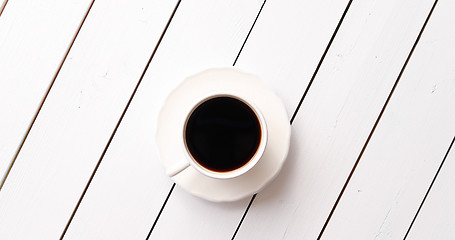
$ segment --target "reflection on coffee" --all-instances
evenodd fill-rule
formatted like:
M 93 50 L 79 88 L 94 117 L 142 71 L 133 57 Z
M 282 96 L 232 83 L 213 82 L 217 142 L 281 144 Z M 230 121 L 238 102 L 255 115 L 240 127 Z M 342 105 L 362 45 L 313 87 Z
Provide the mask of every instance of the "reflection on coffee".
M 187 147 L 194 160 L 206 169 L 219 172 L 228 172 L 240 168 L 249 162 L 255 154 L 260 144 L 261 138 L 261 127 L 258 118 L 253 110 L 245 103 L 235 98 L 222 96 L 210 99 L 200 104 L 191 114 L 187 122 L 185 132 L 185 138 Z

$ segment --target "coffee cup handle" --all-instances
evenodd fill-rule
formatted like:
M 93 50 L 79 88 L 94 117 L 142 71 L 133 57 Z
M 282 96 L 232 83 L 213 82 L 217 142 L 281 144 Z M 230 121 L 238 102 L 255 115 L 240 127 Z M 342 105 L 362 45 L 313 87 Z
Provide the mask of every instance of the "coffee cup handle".
M 184 170 L 191 165 L 190 164 L 188 161 L 181 161 L 179 162 L 173 166 L 169 168 L 166 172 L 167 175 L 172 178 L 173 177 Z

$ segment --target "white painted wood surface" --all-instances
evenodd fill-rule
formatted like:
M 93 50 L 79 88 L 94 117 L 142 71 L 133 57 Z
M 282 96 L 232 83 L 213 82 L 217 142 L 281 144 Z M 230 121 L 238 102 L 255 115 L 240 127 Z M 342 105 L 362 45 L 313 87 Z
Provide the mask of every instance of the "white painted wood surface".
M 455 9 L 455 3 L 450 1 L 440 1 L 436 7 L 406 69 L 372 138 L 340 202 L 324 235 L 328 239 L 344 239 L 354 235 L 360 239 L 403 239 L 416 212 L 455 134 L 455 74 L 455 48 L 448 47 L 455 41 L 455 29 L 447 28 L 445 24 L 455 24 L 455 20 L 452 14 Z M 451 239 L 449 234 L 454 237 L 453 232 L 444 231 L 439 237 L 423 238 L 417 234 L 418 239 Z M 445 206 L 450 209 L 452 204 Z M 359 228 L 359 224 L 365 227 Z M 446 198 L 442 196 L 439 200 Z
M 250 209 L 239 231 L 237 239 L 316 239 L 320 232 L 371 130 L 431 7 L 432 1 L 392 1 L 354 1 L 315 80 L 309 91 L 293 124 L 293 136 L 290 155 L 282 173 L 272 185 L 257 196 Z
M 4 185 L 0 192 L 0 236 L 4 239 L 55 239 L 60 237 L 85 186 L 133 90 L 136 85 L 177 1 L 100 1 L 95 2 L 66 60 Z
M 154 137 L 157 114 L 167 94 L 187 76 L 210 67 L 232 65 L 249 33 L 248 39 L 235 66 L 259 75 L 281 95 L 291 118 L 349 1 L 324 1 L 267 0 L 253 29 L 248 33 L 264 1 L 183 0 L 180 5 L 117 131 L 116 126 L 178 0 L 96 0 L 36 120 L 0 193 L 0 239 L 55 239 L 60 238 L 100 158 L 101 163 L 69 226 L 63 239 L 146 239 L 172 186 L 158 160 Z M 358 1 L 354 0 L 306 96 L 294 122 L 291 152 L 282 173 L 272 184 L 257 195 L 235 239 L 316 239 L 365 143 L 433 4 L 433 0 L 374 0 Z M 454 135 L 455 65 L 452 59 L 454 53 L 453 2 L 446 0 L 439 3 L 355 171 L 353 176 L 321 239 L 403 239 Z M 18 147 L 91 1 L 39 1 L 9 0 L 0 19 L 0 127 L 0 172 L 7 168 Z M 250 199 L 229 203 L 212 203 L 193 197 L 175 186 L 151 234 L 149 239 L 231 239 Z M 416 220 L 407 239 L 450 239 L 455 236 L 453 212 L 453 154 L 452 150 Z
M 455 239 L 455 221 L 452 219 L 455 214 L 455 188 L 452 186 L 455 181 L 455 155 L 455 151 L 453 145 L 445 161 L 440 173 L 439 173 L 433 186 L 407 237 L 407 239 L 442 239 Z
M 0 111 L 2 112 L 0 120 L 0 183 L 1 183 L 37 111 L 43 98 L 62 62 L 78 28 L 92 0 L 77 1 L 73 0 L 58 1 L 54 0 L 35 1 L 31 0 L 11 0 L 0 17 Z
M 171 24 L 120 126 L 66 235 L 66 239 L 145 239 L 172 185 L 172 181 L 166 176 L 159 160 L 155 140 L 155 135 L 158 113 L 168 94 L 187 76 L 209 67 L 232 65 L 255 18 L 262 3 L 239 0 L 234 1 L 192 0 L 181 3 Z M 172 231 L 166 234 L 165 238 L 172 239 L 174 234 L 186 233 L 176 229 L 176 224 L 183 227 L 181 223 L 174 222 Z

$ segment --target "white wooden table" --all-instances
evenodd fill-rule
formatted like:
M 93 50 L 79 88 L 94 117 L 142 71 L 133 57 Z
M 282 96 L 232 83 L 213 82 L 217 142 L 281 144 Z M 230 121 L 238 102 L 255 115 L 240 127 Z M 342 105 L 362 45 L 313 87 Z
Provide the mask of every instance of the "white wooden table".
M 0 212 L 0 239 L 323 239 L 455 239 L 455 105 L 455 2 L 450 0 L 320 0 L 229 0 L 3 0 L 0 19 Z M 232 65 L 260 76 L 284 100 L 292 126 L 292 142 L 289 156 L 283 170 L 275 181 L 254 197 L 231 203 L 212 203 L 192 196 L 173 184 L 159 162 L 155 138 L 157 114 L 166 97 L 185 77 L 210 67 Z

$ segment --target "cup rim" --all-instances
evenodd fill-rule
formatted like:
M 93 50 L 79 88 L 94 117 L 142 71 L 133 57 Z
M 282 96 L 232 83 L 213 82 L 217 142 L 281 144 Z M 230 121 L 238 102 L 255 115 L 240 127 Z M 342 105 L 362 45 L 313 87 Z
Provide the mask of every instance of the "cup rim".
M 268 136 L 268 132 L 266 123 L 264 118 L 262 114 L 259 110 L 253 103 L 249 102 L 243 98 L 232 94 L 226 93 L 227 94 L 222 93 L 220 94 L 214 94 L 204 98 L 200 100 L 195 104 L 193 106 L 186 116 L 183 126 L 183 143 L 185 150 L 185 154 L 189 160 L 190 166 L 194 167 L 195 169 L 206 176 L 218 179 L 228 179 L 237 177 L 247 172 L 256 165 L 264 153 L 267 142 Z M 222 172 L 214 171 L 207 168 L 201 165 L 192 155 L 187 145 L 186 138 L 186 130 L 188 121 L 190 117 L 197 108 L 203 103 L 207 101 L 219 97 L 228 97 L 233 98 L 240 101 L 248 106 L 255 114 L 259 122 L 261 130 L 261 139 L 256 151 L 253 156 L 249 161 L 239 168 L 230 171 Z

